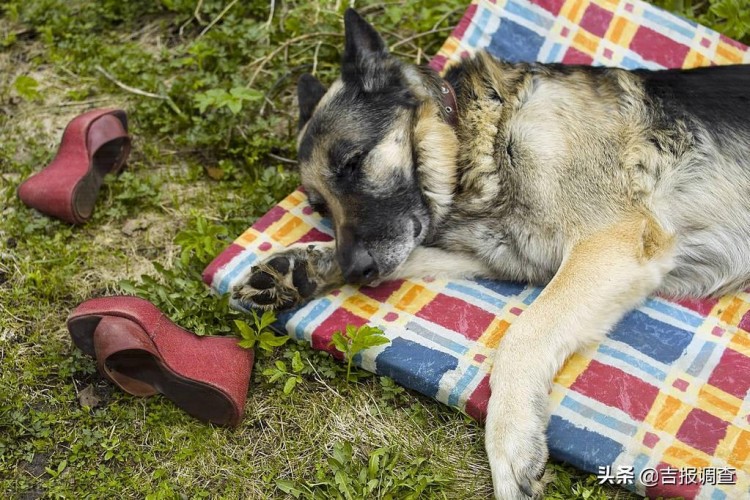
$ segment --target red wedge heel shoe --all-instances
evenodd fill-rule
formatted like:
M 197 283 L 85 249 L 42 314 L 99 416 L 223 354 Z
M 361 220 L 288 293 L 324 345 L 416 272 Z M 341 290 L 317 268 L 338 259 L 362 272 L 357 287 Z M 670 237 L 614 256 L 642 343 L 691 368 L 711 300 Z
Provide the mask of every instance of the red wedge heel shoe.
M 127 129 L 127 117 L 124 111 L 116 109 L 99 109 L 87 112 L 73 119 L 66 127 L 56 156 L 48 166 L 22 183 L 18 190 L 18 196 L 26 205 L 43 213 L 73 224 L 82 224 L 91 217 L 96 200 L 105 174 L 119 172 L 130 153 L 130 140 Z
M 160 393 L 191 415 L 201 420 L 221 425 L 236 426 L 241 422 L 248 389 L 254 356 L 252 351 L 238 347 L 236 338 L 222 337 L 200 337 L 174 324 L 151 303 L 138 297 L 115 296 L 88 300 L 79 305 L 69 316 L 67 326 L 74 344 L 85 353 L 95 358 L 100 372 L 124 391 L 137 396 L 148 396 Z

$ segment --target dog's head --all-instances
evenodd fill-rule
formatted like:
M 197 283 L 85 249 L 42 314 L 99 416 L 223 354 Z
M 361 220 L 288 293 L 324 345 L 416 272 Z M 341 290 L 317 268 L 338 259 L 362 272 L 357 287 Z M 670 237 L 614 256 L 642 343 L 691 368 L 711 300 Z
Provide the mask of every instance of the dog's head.
M 334 223 L 338 261 L 347 282 L 368 283 L 392 274 L 428 236 L 438 216 L 446 209 L 453 187 L 453 168 L 440 166 L 447 163 L 455 165 L 455 134 L 442 118 L 435 102 L 439 97 L 440 78 L 430 72 L 402 62 L 388 52 L 378 32 L 350 8 L 345 15 L 345 44 L 341 76 L 327 89 L 311 75 L 304 75 L 299 82 L 300 127 L 298 150 L 301 178 L 313 206 L 330 215 Z

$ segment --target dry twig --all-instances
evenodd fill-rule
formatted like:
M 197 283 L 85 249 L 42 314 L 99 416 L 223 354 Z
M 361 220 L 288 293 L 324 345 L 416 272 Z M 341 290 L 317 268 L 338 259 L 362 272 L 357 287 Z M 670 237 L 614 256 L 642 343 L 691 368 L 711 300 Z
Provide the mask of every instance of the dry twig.
M 445 28 L 433 29 L 425 32 L 419 33 L 401 40 L 390 47 L 389 49 L 392 50 L 399 46 L 412 41 L 419 38 L 433 34 L 447 31 L 451 31 L 455 28 L 451 27 L 447 27 Z
M 128 92 L 145 97 L 163 100 L 180 116 L 184 116 L 184 115 L 171 98 L 167 95 L 157 94 L 145 91 L 128 85 L 118 80 L 112 75 L 102 68 L 102 67 L 98 65 L 94 68 L 106 78 L 120 88 Z
M 201 32 L 196 38 L 196 40 L 199 39 L 207 33 L 215 24 L 219 22 L 228 11 L 236 4 L 238 0 L 232 0 L 219 14 L 219 15 L 210 22 Z
M 293 38 L 288 40 L 274 50 L 266 56 L 258 60 L 255 61 L 260 63 L 259 64 L 250 79 L 247 86 L 251 87 L 264 66 L 274 58 L 277 54 L 283 50 L 288 49 L 289 46 L 300 41 L 316 37 L 329 36 L 342 37 L 342 33 L 320 32 L 310 33 Z
M 142 90 L 128 85 L 118 80 L 112 75 L 102 68 L 101 66 L 97 65 L 95 69 L 117 86 L 124 90 L 137 95 L 158 99 L 164 100 L 168 100 L 170 98 L 167 96 L 153 93 Z
M 182 37 L 184 29 L 193 21 L 193 19 L 197 20 L 199 24 L 203 24 L 204 22 L 200 15 L 200 11 L 203 4 L 203 0 L 198 0 L 197 4 L 194 11 L 193 17 L 190 18 L 181 25 L 179 29 L 179 36 Z

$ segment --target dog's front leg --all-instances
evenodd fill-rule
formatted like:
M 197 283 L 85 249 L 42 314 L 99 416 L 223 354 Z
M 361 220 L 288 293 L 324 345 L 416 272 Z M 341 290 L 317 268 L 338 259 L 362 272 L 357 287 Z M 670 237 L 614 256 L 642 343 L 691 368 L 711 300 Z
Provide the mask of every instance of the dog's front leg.
M 507 500 L 541 497 L 543 488 L 542 479 L 548 454 L 545 436 L 547 417 L 548 393 L 554 376 L 568 356 L 584 345 L 602 338 L 627 311 L 635 306 L 657 287 L 663 277 L 671 268 L 671 241 L 654 222 L 640 218 L 626 221 L 578 242 L 568 253 L 557 274 L 532 305 L 515 322 L 503 339 L 497 351 L 490 380 L 492 390 L 486 424 L 486 447 L 491 467 L 495 494 L 498 499 Z
M 335 242 L 294 245 L 269 257 L 257 265 L 253 266 L 248 274 L 233 289 L 233 297 L 247 307 L 253 309 L 266 309 L 283 310 L 302 304 L 315 296 L 324 293 L 329 289 L 342 285 L 344 281 L 335 257 Z
M 495 272 L 489 269 L 485 263 L 479 258 L 470 254 L 445 250 L 439 248 L 419 246 L 413 250 L 408 259 L 393 273 L 384 278 L 388 280 L 399 279 L 419 279 L 427 277 L 442 279 L 466 279 L 476 277 L 496 277 Z
M 297 306 L 333 288 L 344 284 L 344 279 L 335 257 L 335 242 L 295 245 L 272 255 L 259 264 L 252 267 L 250 271 L 233 289 L 233 297 L 249 308 L 282 310 Z M 466 254 L 451 252 L 435 248 L 417 247 L 402 266 L 380 281 L 404 278 L 422 278 L 428 276 L 438 278 L 465 278 L 477 276 L 492 276 L 492 272 L 478 259 Z

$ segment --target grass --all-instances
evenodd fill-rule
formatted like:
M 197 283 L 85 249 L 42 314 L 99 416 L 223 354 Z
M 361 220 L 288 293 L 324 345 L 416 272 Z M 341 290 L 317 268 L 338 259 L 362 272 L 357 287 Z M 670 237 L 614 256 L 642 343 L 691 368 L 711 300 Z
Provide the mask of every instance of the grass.
M 350 384 L 345 368 L 327 356 L 292 342 L 258 353 L 244 423 L 235 431 L 197 423 L 160 396 L 141 400 L 115 390 L 97 374 L 94 363 L 72 348 L 63 322 L 71 309 L 87 298 L 126 291 L 148 297 L 180 324 L 200 334 L 222 334 L 256 338 L 241 325 L 251 324 L 209 293 L 199 279 L 200 270 L 234 237 L 296 185 L 294 141 L 297 114 L 292 91 L 298 75 L 311 71 L 330 82 L 338 70 L 343 2 L 172 0 L 102 1 L 10 0 L 0 5 L 0 372 L 0 495 L 4 498 L 130 497 L 167 498 L 303 496 L 321 498 L 424 496 L 446 498 L 487 497 L 492 491 L 480 427 L 459 413 L 399 387 L 387 378 L 356 376 Z M 74 228 L 25 208 L 14 194 L 19 183 L 52 159 L 62 130 L 71 118 L 90 107 L 119 106 L 129 111 L 134 144 L 127 171 L 104 185 L 91 222 Z M 357 2 L 356 6 L 376 22 L 398 54 L 419 63 L 435 52 L 466 6 L 463 0 L 398 3 Z M 549 465 L 556 475 L 547 492 L 549 498 L 628 498 L 626 491 L 597 485 L 594 477 L 558 463 Z M 721 15 L 682 4 L 671 6 L 692 15 Z

